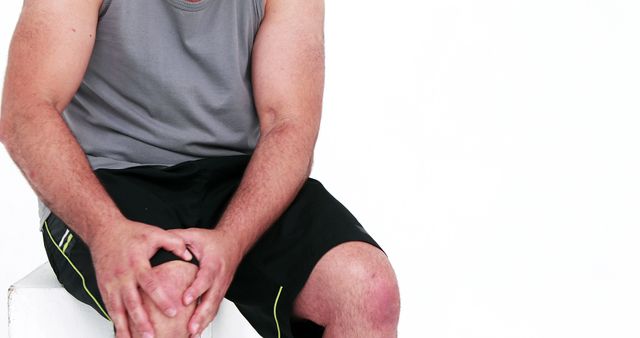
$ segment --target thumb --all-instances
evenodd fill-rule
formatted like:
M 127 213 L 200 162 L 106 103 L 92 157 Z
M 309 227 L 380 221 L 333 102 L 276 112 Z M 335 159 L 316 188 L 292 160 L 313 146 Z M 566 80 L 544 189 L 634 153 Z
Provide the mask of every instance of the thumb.
M 187 250 L 187 246 L 186 242 L 182 237 L 177 234 L 166 231 L 165 230 L 154 233 L 154 238 L 155 244 L 157 249 L 162 248 L 172 252 L 179 257 L 189 262 L 193 257 L 189 250 Z

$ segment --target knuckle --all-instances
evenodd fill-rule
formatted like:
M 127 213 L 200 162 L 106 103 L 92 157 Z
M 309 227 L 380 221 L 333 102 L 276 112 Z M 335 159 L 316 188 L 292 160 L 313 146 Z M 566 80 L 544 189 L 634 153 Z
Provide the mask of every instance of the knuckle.
M 159 286 L 155 279 L 150 276 L 150 275 L 146 273 L 142 273 L 139 282 L 142 288 L 148 292 L 148 293 L 152 293 L 158 290 Z
M 139 265 L 138 257 L 135 255 L 129 255 L 127 259 L 128 263 L 129 269 L 135 269 L 139 268 L 140 264 Z
M 116 315 L 119 315 L 124 313 L 124 308 L 122 304 L 118 303 L 113 303 L 112 301 L 111 309 L 110 313 L 111 312 Z
M 105 303 L 110 303 L 113 297 L 113 294 L 110 287 L 107 285 L 101 284 L 103 285 L 99 285 L 99 290 L 102 297 Z
M 202 325 L 204 322 L 206 315 L 206 311 L 201 305 L 192 316 L 194 322 L 195 322 L 201 325 L 199 326 L 202 327 Z
M 207 278 L 201 277 L 203 278 L 197 278 L 193 283 L 193 284 L 192 288 L 200 293 L 206 291 L 207 285 Z
M 131 310 L 135 309 L 139 307 L 139 303 L 135 298 L 130 295 L 128 295 L 123 298 L 124 304 L 126 308 Z
M 195 298 L 201 297 L 207 290 L 207 289 L 206 285 L 202 284 L 198 284 L 200 285 L 194 285 L 193 289 L 192 287 L 193 293 Z
M 217 258 L 211 260 L 210 268 L 214 271 L 217 271 L 223 267 L 225 263 L 223 259 L 219 257 L 215 257 Z
M 201 322 L 201 327 L 203 327 L 203 328 L 209 325 L 213 320 L 215 316 L 215 313 L 213 312 L 211 312 L 207 314 L 201 318 L 200 324 Z
M 198 307 L 198 311 L 201 316 L 201 319 L 204 319 L 212 310 L 213 309 L 213 305 L 210 298 L 206 297 L 209 295 L 205 294 L 201 297 Z
M 203 328 L 205 323 L 205 315 L 201 310 L 200 312 L 196 314 L 195 318 L 195 322 L 198 323 L 201 328 Z
M 211 301 L 206 301 L 202 304 L 200 314 L 200 319 L 204 319 L 209 316 L 207 315 L 212 312 L 213 308 L 212 303 Z
M 207 291 L 208 287 L 206 283 L 202 282 L 199 282 L 201 283 L 195 284 L 192 288 L 192 290 L 196 297 L 198 297 L 202 295 Z
M 116 320 L 114 324 L 115 324 L 116 330 L 121 332 L 127 329 L 127 325 L 121 320 Z
M 116 329 L 116 338 L 129 338 L 131 337 L 128 331 L 128 329 L 126 326 L 119 329 Z
M 131 315 L 132 320 L 139 331 L 145 331 L 149 330 L 149 325 L 147 321 L 147 318 L 141 308 L 140 310 L 132 311 Z
M 113 272 L 113 276 L 117 278 L 117 279 L 121 278 L 126 275 L 127 271 L 127 269 L 119 266 L 120 267 L 115 268 Z
M 183 251 L 186 250 L 186 245 L 182 240 L 182 239 L 172 236 L 167 236 L 164 241 L 164 244 L 171 247 L 175 250 L 179 251 Z
M 217 260 L 217 265 L 218 271 L 222 271 L 226 270 L 227 266 L 227 262 L 224 259 L 220 258 L 218 259 Z
M 110 287 L 114 280 L 113 275 L 114 274 L 107 273 L 105 274 L 101 272 L 100 273 L 96 273 L 99 287 Z
M 127 326 L 126 323 L 121 316 L 115 316 L 111 319 L 113 319 L 114 325 L 116 329 L 116 331 L 122 334 L 123 332 L 123 331 L 127 330 Z
M 104 300 L 106 306 L 110 313 L 111 313 L 116 316 L 124 312 L 124 309 L 121 303 L 115 300 L 117 299 L 113 298 L 109 298 L 105 297 Z
M 158 237 L 163 240 L 170 243 L 174 244 L 178 244 L 182 242 L 181 238 L 178 236 L 174 234 L 165 231 L 163 232 L 158 233 Z
M 204 281 L 211 282 L 214 278 L 217 271 L 217 267 L 215 264 L 211 264 L 207 269 L 202 270 L 202 277 Z
M 206 318 L 207 323 L 212 321 L 214 318 L 218 310 L 218 307 L 216 306 L 212 306 L 208 312 Z
M 136 241 L 142 242 L 143 243 L 149 241 L 152 235 L 152 232 L 144 231 L 142 232 L 140 232 L 135 235 L 136 239 Z

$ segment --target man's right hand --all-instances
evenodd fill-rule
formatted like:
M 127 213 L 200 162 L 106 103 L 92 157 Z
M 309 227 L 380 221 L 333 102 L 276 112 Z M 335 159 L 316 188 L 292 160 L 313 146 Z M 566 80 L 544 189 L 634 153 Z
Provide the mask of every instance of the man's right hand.
M 131 327 L 136 328 L 142 337 L 149 338 L 154 336 L 153 327 L 142 304 L 139 286 L 167 316 L 172 317 L 176 315 L 181 299 L 171 299 L 160 286 L 160 282 L 154 279 L 149 259 L 161 248 L 172 252 L 187 261 L 192 260 L 192 255 L 187 249 L 183 239 L 169 232 L 154 226 L 129 220 L 115 222 L 111 226 L 93 235 L 88 243 L 95 269 L 98 286 L 107 309 L 116 329 L 116 338 L 130 338 L 128 316 L 133 322 Z

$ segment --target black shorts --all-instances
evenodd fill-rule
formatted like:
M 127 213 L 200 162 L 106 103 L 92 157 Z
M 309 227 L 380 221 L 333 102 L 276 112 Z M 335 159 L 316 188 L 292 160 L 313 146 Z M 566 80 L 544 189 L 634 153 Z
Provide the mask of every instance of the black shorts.
M 309 321 L 303 321 L 292 318 L 293 303 L 319 259 L 334 246 L 347 241 L 364 241 L 382 250 L 352 214 L 315 179 L 308 178 L 293 202 L 255 244 L 241 262 L 225 297 L 234 303 L 243 315 L 262 337 L 321 337 L 323 328 Z M 94 172 L 120 210 L 128 219 L 153 225 L 166 229 L 185 227 L 211 228 L 215 226 L 230 199 L 239 185 L 251 155 L 234 155 L 208 158 L 185 162 L 172 166 L 147 165 L 120 169 L 98 169 Z M 97 284 L 89 250 L 85 243 L 55 215 L 51 213 L 43 227 L 44 243 L 48 258 L 59 281 L 75 298 L 91 306 L 104 317 L 108 318 Z M 150 260 L 153 266 L 180 258 L 167 251 L 161 250 Z

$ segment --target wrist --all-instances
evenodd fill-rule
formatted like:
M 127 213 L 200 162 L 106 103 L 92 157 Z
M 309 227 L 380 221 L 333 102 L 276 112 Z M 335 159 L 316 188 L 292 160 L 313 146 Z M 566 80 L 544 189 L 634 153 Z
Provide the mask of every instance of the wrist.
M 108 240 L 108 237 L 117 233 L 126 226 L 125 224 L 128 220 L 121 213 L 107 217 L 103 217 L 97 221 L 88 222 L 86 234 L 86 238 L 83 238 L 89 248 L 93 248 L 95 245 L 103 240 Z
M 218 233 L 222 235 L 225 241 L 228 245 L 232 255 L 238 264 L 239 264 L 250 248 L 250 247 L 242 237 L 237 234 L 239 233 L 223 228 L 216 228 L 212 230 L 219 232 Z

